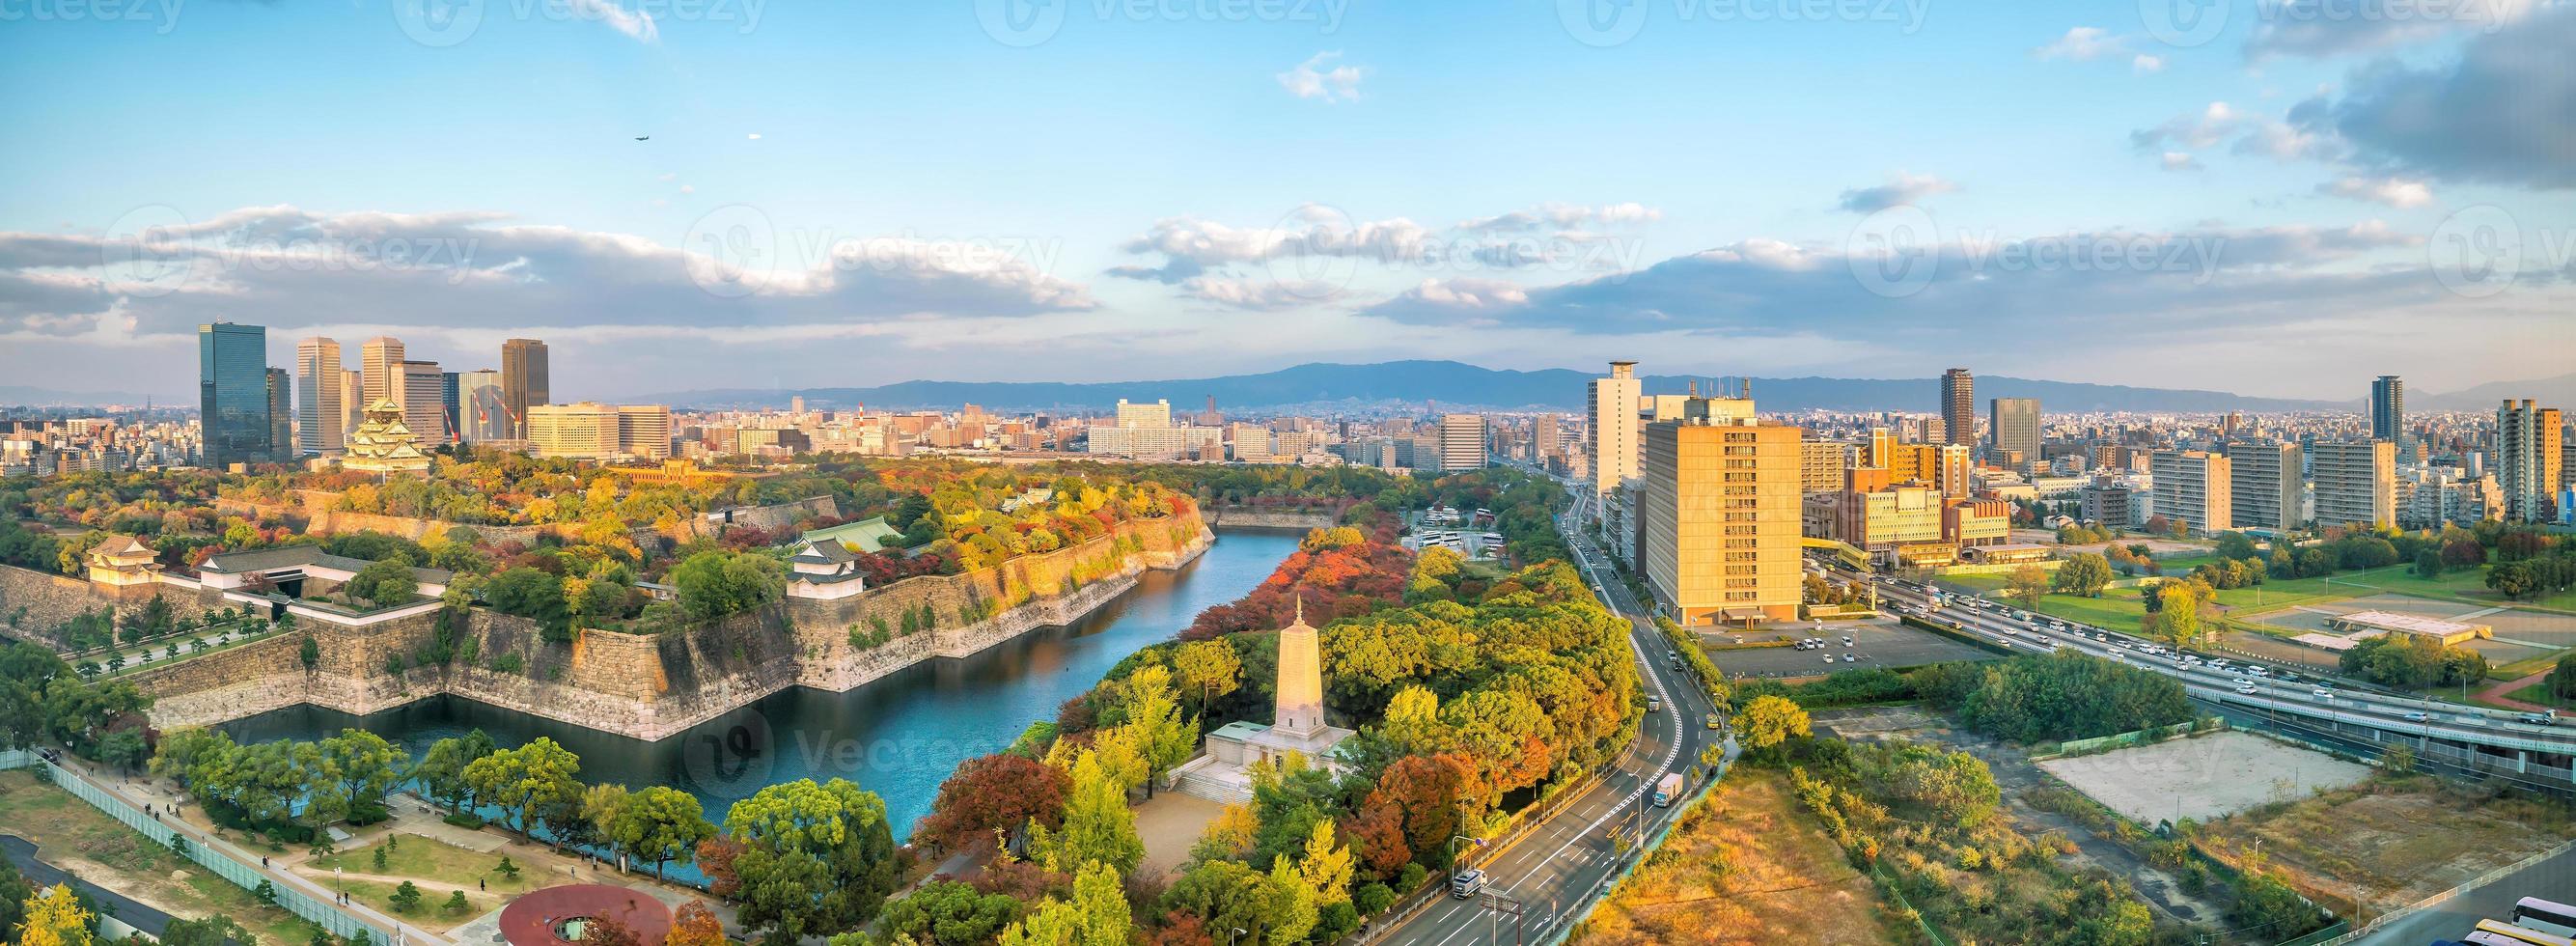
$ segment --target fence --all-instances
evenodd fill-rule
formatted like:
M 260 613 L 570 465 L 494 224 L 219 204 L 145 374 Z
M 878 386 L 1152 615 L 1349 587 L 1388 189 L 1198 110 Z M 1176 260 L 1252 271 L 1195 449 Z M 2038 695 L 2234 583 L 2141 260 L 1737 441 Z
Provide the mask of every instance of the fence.
M 2341 946 L 2396 920 L 2416 913 L 2521 871 L 2540 862 L 2557 856 L 2576 846 L 2576 840 L 2571 840 L 2512 864 L 2501 867 L 2450 889 L 2437 893 L 2415 903 L 2375 918 L 2334 938 L 2313 944 L 2295 944 L 2295 946 Z
M 2188 722 L 2088 739 L 2061 742 L 2053 752 L 2032 755 L 2033 760 L 2085 754 L 2157 742 L 2174 737 L 2190 734 L 2204 728 L 2215 730 L 2228 728 L 2225 719 L 2217 717 L 2203 717 Z
M 79 773 L 48 762 L 28 751 L 0 752 L 0 770 L 31 767 L 51 783 L 166 848 L 176 836 L 188 841 L 180 856 L 245 889 L 256 891 L 266 882 L 278 906 L 345 940 L 363 933 L 379 945 L 401 942 L 386 928 L 367 923 L 323 899 L 307 893 L 294 883 L 279 883 L 267 872 L 217 849 L 217 845 L 231 846 L 205 835 L 185 835 L 88 781 Z
M 1869 864 L 1869 872 L 1876 887 L 1891 898 L 1902 908 L 1913 917 L 1919 928 L 1936 946 L 1952 946 L 1952 942 L 1931 925 L 1919 909 L 1913 907 L 1892 878 L 1885 873 L 1875 860 Z
M 1540 946 L 1554 946 L 1565 941 L 1617 886 L 1627 881 L 1644 862 L 1648 854 L 1660 848 L 1676 825 L 1685 819 L 1680 815 L 1664 819 L 1651 835 L 1630 851 L 1623 864 L 1600 883 L 1569 905 L 1567 910 L 1550 920 L 1559 924 L 1539 941 Z M 1724 773 L 1731 765 L 1722 766 L 1717 775 L 1703 779 L 1698 787 L 1677 810 L 1685 814 L 1700 805 L 1723 779 Z M 1641 797 L 1637 803 L 1643 806 L 1647 802 Z

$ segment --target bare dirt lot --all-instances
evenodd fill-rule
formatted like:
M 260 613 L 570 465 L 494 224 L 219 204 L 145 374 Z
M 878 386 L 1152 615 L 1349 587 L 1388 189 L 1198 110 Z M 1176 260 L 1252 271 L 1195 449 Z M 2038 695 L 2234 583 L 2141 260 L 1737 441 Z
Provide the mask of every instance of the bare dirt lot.
M 1785 777 L 1778 771 L 1746 768 L 1730 774 L 1703 806 L 1689 814 L 1634 878 L 1587 918 L 1575 942 L 1592 944 L 1697 943 L 1712 944 L 1799 943 L 1868 944 L 1904 942 L 1886 933 L 1888 919 L 1877 889 L 1845 857 L 1791 796 Z
M 1702 641 L 1719 646 L 1738 638 L 1748 641 L 1765 640 L 1784 635 L 1795 637 L 1820 636 L 1829 641 L 1821 650 L 1799 650 L 1793 647 L 1775 647 L 1709 650 L 1713 662 L 1731 677 L 1794 677 L 1820 675 L 1846 669 L 1911 667 L 1940 662 L 1999 659 L 1995 653 L 1890 620 L 1885 622 L 1827 623 L 1822 630 L 1799 627 L 1764 628 L 1742 634 L 1703 633 Z M 1848 635 L 1855 641 L 1851 647 L 1843 646 L 1842 639 Z M 1835 662 L 1828 667 L 1823 660 L 1828 654 Z M 1846 654 L 1855 658 L 1847 663 L 1843 659 Z
M 2298 799 L 2319 788 L 2339 788 L 2359 783 L 2370 774 L 2369 768 L 2250 734 L 2226 731 L 2086 756 L 2043 761 L 2037 765 L 2120 814 L 2144 826 L 2180 817 L 2204 821 L 2270 802 Z
M 2503 798 L 2422 776 L 2395 780 L 2381 779 L 2206 824 L 2206 846 L 2235 861 L 2255 851 L 2271 865 L 2288 871 L 2295 886 L 2324 901 L 2361 902 L 2371 915 L 2402 907 L 2554 846 L 2576 834 L 2566 809 L 2550 802 Z

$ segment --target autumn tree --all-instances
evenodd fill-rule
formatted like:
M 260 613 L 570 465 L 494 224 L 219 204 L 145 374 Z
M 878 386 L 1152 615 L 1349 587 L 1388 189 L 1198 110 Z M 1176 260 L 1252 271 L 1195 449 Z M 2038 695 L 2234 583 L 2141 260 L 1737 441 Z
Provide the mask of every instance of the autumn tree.
M 1070 777 L 1063 771 L 1022 755 L 1001 753 L 966 760 L 941 786 L 929 814 L 915 830 L 916 840 L 929 840 L 952 849 L 991 836 L 996 831 L 1016 831 L 1033 822 L 1053 830 L 1062 826 Z
M 1221 639 L 1184 642 L 1173 651 L 1172 660 L 1176 676 L 1175 684 L 1186 694 L 1197 698 L 1200 714 L 1205 717 L 1208 701 L 1235 693 L 1240 685 L 1241 663 L 1231 644 Z
M 2090 597 L 2098 597 L 2114 576 L 2108 560 L 2102 554 L 2088 552 L 2077 554 L 2062 564 L 2051 578 L 2051 589 L 2059 593 Z
M 1807 738 L 1810 734 L 1810 721 L 1808 713 L 1794 702 L 1781 696 L 1763 695 L 1752 699 L 1736 717 L 1737 732 L 1744 748 L 1767 755 L 1793 738 Z
M 88 926 L 92 915 L 79 904 L 77 896 L 65 885 L 57 884 L 26 901 L 21 930 L 14 946 L 91 946 L 94 938 Z
M 608 812 L 603 829 L 605 836 L 622 850 L 654 863 L 657 879 L 671 860 L 688 858 L 698 845 L 715 834 L 715 827 L 705 818 L 699 801 L 689 793 L 665 786 L 653 786 L 628 794 Z
M 2006 595 L 2022 603 L 2025 608 L 2034 607 L 2049 590 L 2050 584 L 2047 572 L 2036 564 L 2026 564 L 2014 570 L 2007 579 Z
M 676 910 L 672 928 L 661 946 L 729 946 L 720 921 L 704 903 L 693 900 Z

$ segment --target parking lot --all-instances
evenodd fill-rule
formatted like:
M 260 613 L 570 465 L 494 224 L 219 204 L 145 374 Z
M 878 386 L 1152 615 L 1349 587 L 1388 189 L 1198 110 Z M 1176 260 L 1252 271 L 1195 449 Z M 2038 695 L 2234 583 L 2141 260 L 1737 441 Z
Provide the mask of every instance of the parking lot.
M 1863 622 L 1827 622 L 1821 631 L 1808 624 L 1765 626 L 1741 633 L 1712 631 L 1701 632 L 1701 640 L 1713 646 L 1709 653 L 1716 665 L 1731 677 L 1798 677 L 1866 667 L 1897 668 L 1952 661 L 1997 659 L 1995 653 L 1888 619 Z M 1790 646 L 1729 649 L 1720 648 L 1738 638 L 1748 642 L 1785 637 L 1793 639 L 1811 636 L 1823 636 L 1829 644 L 1820 650 L 1800 650 Z M 1846 648 L 1841 639 L 1848 634 L 1855 642 Z M 1828 668 L 1823 661 L 1830 654 L 1835 662 Z

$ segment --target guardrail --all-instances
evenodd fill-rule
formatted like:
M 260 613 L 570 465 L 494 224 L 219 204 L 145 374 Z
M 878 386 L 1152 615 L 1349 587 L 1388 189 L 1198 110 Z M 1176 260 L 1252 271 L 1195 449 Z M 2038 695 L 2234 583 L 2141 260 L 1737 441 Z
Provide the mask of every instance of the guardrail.
M 1704 803 L 1707 797 L 1723 779 L 1733 763 L 1722 763 L 1716 775 L 1703 779 L 1686 803 L 1675 809 L 1678 814 L 1662 820 L 1650 837 L 1640 842 L 1627 853 L 1622 864 L 1598 885 L 1578 897 L 1564 912 L 1548 918 L 1553 927 L 1543 926 L 1539 946 L 1558 946 L 1581 925 L 1581 918 L 1586 918 L 1641 866 L 1648 853 L 1661 847 L 1673 829 L 1689 811 Z
M 2492 883 L 2576 847 L 2576 840 L 2570 840 L 2545 851 L 2530 856 L 2428 897 L 2415 903 L 2372 919 L 2333 939 L 2299 946 L 2342 946 L 2397 920 L 2425 910 L 2475 889 Z

